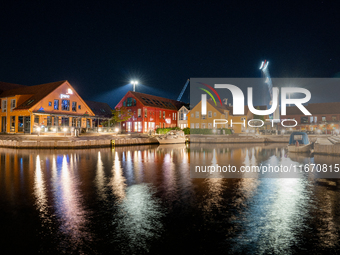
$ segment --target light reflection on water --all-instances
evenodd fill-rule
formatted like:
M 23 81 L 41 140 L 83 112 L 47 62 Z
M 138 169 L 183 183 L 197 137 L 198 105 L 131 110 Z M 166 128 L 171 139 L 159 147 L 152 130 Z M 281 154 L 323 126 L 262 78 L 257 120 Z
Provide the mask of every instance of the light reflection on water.
M 217 165 L 220 155 L 231 164 L 238 165 L 255 166 L 261 164 L 281 165 L 299 164 L 310 162 L 336 162 L 337 158 L 326 156 L 288 155 L 283 145 L 234 145 L 226 146 L 192 145 L 190 149 L 193 153 L 190 155 L 186 146 L 176 145 L 174 146 L 158 146 L 118 147 L 114 149 L 64 150 L 20 150 L 0 149 L 0 203 L 2 207 L 2 225 L 11 238 L 20 230 L 26 238 L 19 239 L 36 252 L 64 253 L 99 254 L 109 251 L 113 253 L 137 254 L 149 252 L 155 254 L 167 251 L 180 254 L 182 245 L 191 248 L 193 253 L 202 254 L 226 251 L 230 253 L 249 254 L 275 254 L 304 252 L 310 249 L 317 252 L 324 251 L 336 251 L 339 247 L 340 206 L 338 188 L 316 179 L 314 175 L 297 173 L 296 178 L 261 178 L 257 173 L 254 178 L 232 179 L 223 179 L 219 173 L 208 179 L 190 179 L 189 162 L 198 159 L 208 161 L 210 165 Z M 26 217 L 27 211 L 30 218 L 26 219 L 36 227 L 25 228 L 18 219 Z M 25 208 L 26 213 L 18 212 L 18 204 Z M 37 235 L 31 235 L 32 229 L 40 229 Z

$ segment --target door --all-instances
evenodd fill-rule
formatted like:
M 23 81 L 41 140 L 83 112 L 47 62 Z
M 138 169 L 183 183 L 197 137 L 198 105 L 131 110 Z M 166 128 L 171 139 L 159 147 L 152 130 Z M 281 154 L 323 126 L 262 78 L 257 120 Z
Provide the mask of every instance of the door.
M 30 133 L 30 118 L 29 116 L 25 116 L 24 119 L 24 133 Z
M 1 124 L 2 122 L 1 128 L 1 132 L 5 133 L 6 131 L 6 123 L 7 125 L 6 117 L 2 117 L 2 121 Z

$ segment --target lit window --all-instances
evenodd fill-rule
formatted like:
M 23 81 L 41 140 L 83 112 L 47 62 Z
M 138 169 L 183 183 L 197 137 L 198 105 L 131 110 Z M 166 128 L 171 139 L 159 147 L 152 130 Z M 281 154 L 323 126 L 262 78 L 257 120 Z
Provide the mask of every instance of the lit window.
M 68 111 L 70 110 L 70 100 L 62 100 L 61 106 L 61 110 Z
M 72 102 L 72 111 L 75 112 L 77 111 L 77 102 Z
M 54 102 L 54 110 L 59 110 L 59 100 L 55 99 Z

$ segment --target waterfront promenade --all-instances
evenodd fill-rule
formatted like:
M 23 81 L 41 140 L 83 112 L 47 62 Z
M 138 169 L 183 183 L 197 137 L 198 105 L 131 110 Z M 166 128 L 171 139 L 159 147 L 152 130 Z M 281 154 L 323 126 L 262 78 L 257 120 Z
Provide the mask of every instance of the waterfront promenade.
M 78 137 L 71 136 L 23 135 L 1 134 L 0 137 L 0 147 L 15 148 L 29 148 L 33 149 L 44 148 L 86 148 L 107 147 L 154 144 L 159 144 L 155 136 L 150 136 L 146 134 L 83 134 Z M 257 143 L 283 143 L 288 145 L 289 139 L 289 135 L 236 135 L 188 135 L 187 138 L 188 142 L 192 143 L 227 144 L 234 144 L 238 143 L 247 146 L 246 144 Z M 314 142 L 314 154 L 336 155 L 340 155 L 340 137 L 321 135 L 312 135 L 308 137 L 313 144 Z

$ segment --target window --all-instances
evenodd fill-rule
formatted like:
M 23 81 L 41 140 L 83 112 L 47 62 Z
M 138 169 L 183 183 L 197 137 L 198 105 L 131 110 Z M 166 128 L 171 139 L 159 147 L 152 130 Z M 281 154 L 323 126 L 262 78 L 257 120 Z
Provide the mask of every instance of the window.
M 214 112 L 214 117 L 216 117 L 216 112 Z
M 54 102 L 54 110 L 59 110 L 59 100 L 55 99 Z
M 313 116 L 311 116 L 310 119 L 310 123 L 313 123 Z
M 314 117 L 314 122 L 317 123 L 317 116 Z
M 195 117 L 194 116 L 193 112 L 192 114 L 191 112 L 191 118 Z
M 141 116 L 141 109 L 138 109 L 138 118 L 142 117 Z
M 336 121 L 337 120 L 336 116 L 332 116 L 332 121 Z
M 18 128 L 18 132 L 24 132 L 24 127 L 23 116 L 18 116 L 18 123 L 17 124 Z
M 15 132 L 15 116 L 11 116 L 10 119 L 10 132 Z
M 199 128 L 199 123 L 196 123 L 196 128 Z
M 212 123 L 208 123 L 208 129 L 212 129 Z
M 35 116 L 34 119 L 34 123 L 35 125 L 39 125 L 39 116 Z
M 183 115 L 183 120 L 187 120 L 187 114 L 185 112 Z
M 54 126 L 59 126 L 59 117 L 54 117 Z
M 308 123 L 308 117 L 306 116 L 302 117 L 301 118 L 301 123 L 304 124 Z
M 200 112 L 196 111 L 196 118 L 199 118 L 199 113 Z
M 326 121 L 326 116 L 322 116 L 322 121 Z
M 174 120 L 174 113 L 172 113 L 172 120 Z
M 10 104 L 11 112 L 16 106 L 16 100 L 15 99 L 11 99 L 11 106 Z
M 165 119 L 165 111 L 163 111 L 163 119 Z
M 3 100 L 2 103 L 2 112 L 6 112 L 7 110 L 7 100 Z
M 159 116 L 160 120 L 162 118 L 161 114 L 162 116 L 162 111 L 159 111 Z
M 51 106 L 52 106 L 52 102 L 50 100 L 48 105 Z
M 195 124 L 193 123 L 192 122 L 190 128 L 195 128 Z
M 78 105 L 78 109 L 80 110 L 81 109 L 81 105 Z
M 77 111 L 77 102 L 72 102 L 72 111 L 75 112 Z
M 48 116 L 47 117 L 47 126 L 51 126 L 52 124 L 52 117 Z
M 70 100 L 62 100 L 61 105 L 61 110 L 67 111 L 71 110 L 69 109 L 70 107 Z
M 200 115 L 202 116 L 202 119 L 206 119 L 206 115 L 202 115 L 204 114 Z
M 203 130 L 204 129 L 206 128 L 206 124 L 204 122 L 202 125 Z
M 208 111 L 208 118 L 212 118 L 212 111 Z
M 69 118 L 67 117 L 62 117 L 62 126 L 69 126 Z
M 136 100 L 133 98 L 129 97 L 128 99 L 127 97 L 126 104 L 127 107 L 133 106 L 136 106 Z
M 144 116 L 146 119 L 147 117 L 147 109 L 145 109 Z

